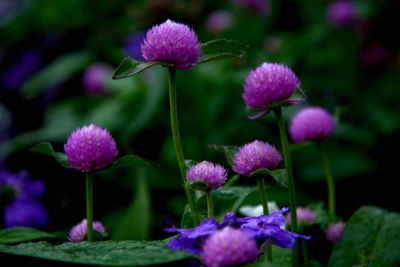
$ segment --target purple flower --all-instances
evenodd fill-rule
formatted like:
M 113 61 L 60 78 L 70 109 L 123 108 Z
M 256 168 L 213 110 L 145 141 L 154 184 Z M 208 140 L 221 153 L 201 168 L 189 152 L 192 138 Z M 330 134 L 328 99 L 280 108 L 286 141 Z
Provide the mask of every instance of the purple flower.
M 237 6 L 241 7 L 246 8 L 257 14 L 261 16 L 268 15 L 270 12 L 271 7 L 270 2 L 269 0 L 234 0 L 234 2 Z
M 152 62 L 157 61 L 170 63 L 181 69 L 189 69 L 195 66 L 200 61 L 201 45 L 198 40 L 197 36 L 193 30 L 186 25 L 168 20 L 167 21 L 159 25 L 154 26 L 147 32 L 146 37 L 141 46 L 142 55 L 145 60 Z
M 17 199 L 19 200 L 14 201 L 5 207 L 4 212 L 4 223 L 5 227 L 25 226 L 26 227 L 42 227 L 48 225 L 48 218 L 47 213 L 44 207 L 41 203 L 34 199 L 29 198 Z
M 45 190 L 45 184 L 40 180 L 31 180 L 27 171 L 23 170 L 17 174 L 13 174 L 5 170 L 0 170 L 0 192 L 7 188 L 12 191 L 13 199 L 31 199 L 39 197 L 44 194 Z
M 315 216 L 315 212 L 308 208 L 297 207 L 296 214 L 297 212 L 297 218 L 298 224 L 307 225 L 311 225 L 315 219 L 316 215 Z M 290 225 L 291 219 L 290 214 L 288 214 L 287 217 L 287 224 Z
M 249 176 L 255 171 L 259 169 L 275 169 L 278 165 L 282 159 L 281 155 L 275 147 L 267 143 L 256 140 L 252 142 L 247 144 L 239 148 L 239 149 L 235 154 L 233 160 L 233 170 L 238 173 L 245 176 Z
M 220 267 L 236 266 L 254 261 L 258 255 L 258 247 L 256 241 L 250 238 L 246 233 L 239 229 L 235 229 L 230 227 L 226 227 L 221 230 L 217 231 L 206 240 L 203 246 L 203 251 L 201 257 L 201 261 L 205 266 Z
M 279 102 L 284 101 L 291 96 L 296 88 L 299 88 L 300 82 L 294 72 L 286 66 L 282 64 L 272 63 L 264 63 L 249 73 L 244 84 L 244 89 L 243 98 L 248 108 L 262 110 L 268 110 L 269 105 Z
M 329 137 L 334 132 L 335 128 L 335 121 L 332 115 L 322 108 L 318 107 L 307 107 L 298 112 L 292 119 L 291 124 L 290 122 L 289 130 L 292 140 L 297 143 L 301 143 L 305 141 L 323 139 Z
M 220 165 L 205 161 L 196 164 L 192 166 L 187 170 L 186 174 L 186 178 L 188 182 L 201 182 L 207 185 L 207 189 L 216 189 L 220 187 L 224 184 L 227 179 L 227 172 L 224 167 Z
M 358 17 L 358 12 L 357 8 L 353 2 L 351 1 L 341 0 L 340 0 L 332 2 L 328 7 L 327 10 L 327 18 L 330 23 L 335 26 L 340 27 L 348 26 L 352 25 L 357 21 Z
M 227 11 L 215 11 L 208 16 L 204 24 L 206 30 L 212 33 L 219 33 L 227 30 L 231 28 L 234 24 L 234 18 L 232 14 Z
M 107 77 L 107 76 L 111 75 L 112 69 L 110 65 L 102 63 L 96 63 L 91 65 L 86 69 L 86 70 L 83 77 L 83 85 L 86 90 L 89 94 L 98 94 L 103 92 L 104 91 L 104 87 L 103 85 L 104 81 Z
M 343 222 L 338 222 L 329 225 L 326 231 L 326 238 L 334 244 L 336 244 L 340 237 L 344 229 L 346 224 Z
M 69 137 L 64 147 L 67 158 L 72 167 L 83 172 L 90 172 L 101 169 L 105 167 L 113 162 L 118 152 L 116 143 L 108 131 L 92 124 L 90 125 L 75 129 Z
M 173 239 L 168 242 L 168 246 L 172 249 L 177 250 L 183 249 L 189 252 L 197 254 L 201 253 L 208 238 L 218 231 L 227 227 L 230 227 L 243 230 L 248 236 L 250 238 L 260 243 L 260 244 L 268 240 L 273 244 L 285 248 L 292 248 L 295 243 L 295 238 L 302 238 L 307 240 L 311 237 L 301 235 L 284 230 L 286 219 L 282 214 L 287 212 L 288 208 L 284 208 L 269 215 L 264 215 L 256 217 L 250 217 L 238 218 L 232 213 L 227 213 L 221 224 L 212 218 L 203 221 L 199 226 L 189 229 L 169 228 L 164 230 L 167 232 L 174 232 L 179 233 L 178 237 Z
M 72 241 L 70 242 L 78 243 L 84 240 L 87 234 L 87 223 L 86 219 L 84 219 L 78 224 L 73 227 L 70 231 L 68 235 L 68 240 Z M 99 233 L 104 237 L 108 235 L 105 228 L 102 224 L 102 223 L 98 221 L 94 221 L 93 224 L 93 230 L 94 230 Z

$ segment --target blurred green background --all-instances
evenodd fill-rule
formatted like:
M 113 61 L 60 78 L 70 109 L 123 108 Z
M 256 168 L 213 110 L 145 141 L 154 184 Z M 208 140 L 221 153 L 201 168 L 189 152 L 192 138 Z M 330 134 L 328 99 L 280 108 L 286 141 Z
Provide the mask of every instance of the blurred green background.
M 194 28 L 202 42 L 218 38 L 235 39 L 250 46 L 244 59 L 226 59 L 200 65 L 192 70 L 177 72 L 178 99 L 181 133 L 185 157 L 196 161 L 207 160 L 229 166 L 223 154 L 210 148 L 210 144 L 238 146 L 256 139 L 267 141 L 280 147 L 278 130 L 272 115 L 256 120 L 249 120 L 247 111 L 241 97 L 244 80 L 249 71 L 263 62 L 278 62 L 287 64 L 295 71 L 308 98 L 306 104 L 285 108 L 284 113 L 288 123 L 293 114 L 305 105 L 322 105 L 338 118 L 336 134 L 327 142 L 337 186 L 337 213 L 346 220 L 360 205 L 371 204 L 399 212 L 396 183 L 399 145 L 400 110 L 398 86 L 400 82 L 399 43 L 397 39 L 399 0 L 353 0 L 358 16 L 350 25 L 334 26 L 327 18 L 327 8 L 333 1 L 292 1 L 286 0 L 266 2 L 265 9 L 245 6 L 237 1 L 206 1 L 152 0 L 148 1 L 78 0 L 0 0 L 0 165 L 14 173 L 26 168 L 32 177 L 42 179 L 48 188 L 43 200 L 51 222 L 44 229 L 50 231 L 67 230 L 85 216 L 83 175 L 76 171 L 63 169 L 51 158 L 29 152 L 29 148 L 39 142 L 50 141 L 58 152 L 73 129 L 92 123 L 108 128 L 118 143 L 120 156 L 133 153 L 153 162 L 159 168 L 131 167 L 98 173 L 95 180 L 94 199 L 94 218 L 104 222 L 113 239 L 155 239 L 167 237 L 162 232 L 163 227 L 179 223 L 186 199 L 181 184 L 170 132 L 166 70 L 161 67 L 153 68 L 133 78 L 115 81 L 111 79 L 112 72 L 127 55 L 140 60 L 140 43 L 147 29 L 168 19 L 188 24 Z M 326 188 L 319 155 L 315 145 L 292 146 L 299 205 L 305 205 L 326 200 Z M 83 80 L 90 66 L 97 63 L 106 64 L 111 68 L 101 76 L 101 90 L 93 94 Z M 282 206 L 287 205 L 287 192 L 270 182 L 269 186 L 270 198 Z M 241 178 L 236 184 L 252 185 L 254 181 Z

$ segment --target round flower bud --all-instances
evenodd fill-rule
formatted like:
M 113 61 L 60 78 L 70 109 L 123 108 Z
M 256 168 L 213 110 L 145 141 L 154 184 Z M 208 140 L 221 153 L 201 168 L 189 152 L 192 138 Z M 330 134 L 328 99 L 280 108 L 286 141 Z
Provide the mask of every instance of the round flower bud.
M 112 70 L 111 66 L 107 64 L 101 63 L 96 63 L 89 66 L 89 67 L 85 72 L 83 78 L 83 85 L 86 91 L 90 94 L 99 94 L 103 93 L 104 89 L 103 85 L 104 81 L 107 77 L 109 74 L 111 77 Z
M 203 251 L 201 255 L 201 259 L 204 265 L 208 267 L 220 267 L 237 266 L 254 261 L 257 257 L 258 253 L 258 249 L 256 241 L 250 238 L 246 233 L 239 229 L 235 229 L 230 227 L 226 227 L 212 235 L 206 240 L 203 246 Z
M 345 223 L 343 222 L 338 222 L 329 225 L 326 231 L 326 238 L 334 244 L 336 244 L 340 237 L 344 229 L 345 225 Z
M 144 59 L 151 62 L 156 61 L 165 62 L 173 64 L 178 68 L 183 69 L 189 69 L 195 66 L 200 61 L 201 48 L 201 44 L 200 44 L 196 34 L 193 30 L 186 25 L 169 20 L 159 25 L 152 27 L 147 33 L 144 41 L 141 46 L 142 55 Z
M 239 149 L 235 154 L 233 160 L 233 170 L 238 173 L 245 176 L 249 176 L 253 172 L 259 169 L 275 169 L 281 161 L 282 159 L 281 155 L 275 147 L 267 143 L 256 140 L 252 142 L 247 144 L 239 148 Z
M 90 125 L 75 129 L 69 137 L 64 147 L 67 158 L 72 167 L 83 172 L 90 172 L 101 169 L 105 167 L 113 162 L 118 152 L 116 143 L 108 131 L 92 124 Z
M 68 235 L 68 240 L 72 241 L 70 242 L 78 243 L 84 240 L 87 234 L 87 220 L 85 219 L 78 224 L 73 227 L 70 231 Z M 105 228 L 102 223 L 98 221 L 94 221 L 92 225 L 93 225 L 93 230 L 99 233 L 104 237 L 106 237 L 107 233 Z
M 201 162 L 196 164 L 192 166 L 188 169 L 186 173 L 186 177 L 187 181 L 192 182 L 200 182 L 206 185 L 208 189 L 216 189 L 220 187 L 224 184 L 227 179 L 227 172 L 224 167 L 218 164 L 214 164 L 206 161 Z
M 206 30 L 212 33 L 219 33 L 223 32 L 232 28 L 235 23 L 234 16 L 230 13 L 228 11 L 224 11 L 220 10 L 222 11 L 216 11 L 210 14 L 206 20 L 204 24 Z
M 353 2 L 351 1 L 340 0 L 332 2 L 328 7 L 327 10 L 327 18 L 330 23 L 335 26 L 338 27 L 350 26 L 356 22 L 358 18 L 358 12 L 357 8 Z
M 323 139 L 328 137 L 334 133 L 335 127 L 335 121 L 332 115 L 322 108 L 318 107 L 308 107 L 301 110 L 293 117 L 289 127 L 289 130 L 292 140 L 297 143 L 301 143 L 306 141 Z
M 300 82 L 294 72 L 286 66 L 282 64 L 270 63 L 264 63 L 248 74 L 248 75 L 244 84 L 244 89 L 243 98 L 248 108 L 254 109 L 265 110 L 272 104 L 279 101 L 282 101 L 288 98 L 293 94 L 294 90 L 300 86 Z
M 308 208 L 297 207 L 296 211 L 297 213 L 297 218 L 298 224 L 309 225 L 311 225 L 316 217 L 315 212 Z M 287 218 L 287 224 L 290 225 L 291 221 L 290 213 L 288 213 Z

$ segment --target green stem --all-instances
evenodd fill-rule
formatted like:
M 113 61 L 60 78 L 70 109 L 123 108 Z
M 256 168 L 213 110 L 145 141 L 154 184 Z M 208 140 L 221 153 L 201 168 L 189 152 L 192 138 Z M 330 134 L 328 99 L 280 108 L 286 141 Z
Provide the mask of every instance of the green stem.
M 266 192 L 264 177 L 260 175 L 257 175 L 257 183 L 259 191 L 260 197 L 261 202 L 263 207 L 263 214 L 265 215 L 269 214 L 268 201 L 267 195 Z M 273 261 L 272 250 L 272 249 L 271 245 L 267 245 L 266 249 L 266 253 L 267 259 L 271 262 Z
M 93 178 L 92 174 L 86 173 L 86 210 L 87 230 L 87 237 L 88 241 L 93 241 Z
M 199 225 L 199 214 L 197 210 L 195 205 L 195 201 L 191 190 L 189 185 L 186 180 L 185 175 L 185 169 L 186 169 L 181 141 L 180 136 L 178 119 L 177 106 L 177 95 L 176 90 L 175 67 L 168 67 L 169 85 L 169 95 L 170 109 L 171 127 L 174 145 L 181 176 L 184 186 L 189 206 L 192 216 L 193 221 L 195 225 Z
M 301 242 L 302 249 L 303 255 L 303 263 L 304 267 L 307 267 L 308 265 L 309 260 L 308 255 L 307 245 L 306 240 L 302 239 Z
M 319 142 L 318 145 L 322 158 L 324 171 L 325 173 L 328 190 L 328 209 L 330 214 L 334 215 L 335 213 L 335 195 L 334 180 L 330 163 L 324 142 Z
M 208 218 L 210 218 L 214 216 L 214 212 L 213 203 L 212 197 L 211 190 L 207 190 L 205 191 L 206 195 L 207 202 L 208 214 Z
M 275 114 L 279 129 L 283 155 L 285 168 L 287 173 L 288 181 L 289 204 L 291 220 L 291 229 L 293 232 L 297 232 L 297 216 L 296 207 L 297 209 L 295 187 L 292 169 L 291 154 L 290 156 L 287 134 L 283 118 L 281 106 L 273 110 Z M 298 267 L 298 246 L 297 241 L 292 251 L 292 267 Z

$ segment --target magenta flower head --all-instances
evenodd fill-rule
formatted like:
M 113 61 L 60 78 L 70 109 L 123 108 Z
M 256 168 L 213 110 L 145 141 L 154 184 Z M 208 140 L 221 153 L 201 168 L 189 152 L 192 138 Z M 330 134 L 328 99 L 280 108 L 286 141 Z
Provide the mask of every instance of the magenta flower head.
M 291 122 L 289 126 L 289 130 L 292 140 L 297 143 L 301 143 L 307 141 L 314 140 L 318 140 L 326 138 L 333 134 L 335 127 L 335 121 L 332 115 L 322 108 L 318 107 L 308 107 L 301 110 L 293 117 Z
M 269 105 L 279 102 L 284 101 L 292 95 L 296 88 L 300 88 L 300 81 L 292 70 L 283 64 L 271 63 L 264 63 L 249 73 L 244 84 L 244 89 L 243 98 L 248 108 L 260 110 L 268 110 Z
M 108 131 L 92 124 L 90 125 L 75 129 L 69 137 L 64 147 L 67 158 L 72 167 L 83 172 L 90 172 L 101 169 L 105 167 L 113 162 L 118 152 L 116 143 Z
M 68 235 L 68 240 L 72 241 L 70 242 L 78 243 L 84 240 L 87 234 L 87 223 L 86 219 L 84 219 L 78 224 L 73 227 L 70 231 Z M 101 222 L 96 221 L 94 222 L 93 223 L 93 229 L 104 237 L 108 235 L 105 228 Z
M 349 0 L 350 1 L 342 0 L 332 2 L 328 7 L 327 10 L 327 18 L 329 22 L 333 25 L 337 27 L 341 27 L 353 25 L 358 19 L 358 12 L 357 8 L 353 2 Z
M 281 155 L 276 148 L 268 143 L 256 140 L 252 142 L 247 144 L 239 148 L 239 149 L 235 154 L 233 160 L 233 170 L 238 173 L 245 176 L 250 176 L 250 174 L 259 169 L 275 169 L 281 161 L 282 159 Z
M 248 236 L 244 231 L 230 227 L 226 227 L 221 230 L 216 232 L 206 240 L 203 246 L 203 251 L 201 256 L 201 260 L 205 266 L 212 267 L 220 267 L 237 266 L 254 261 L 258 255 L 258 247 L 256 241 Z
M 207 161 L 203 161 L 194 165 L 193 165 L 187 170 L 186 174 L 186 178 L 188 182 L 200 182 L 205 184 L 208 189 L 216 189 L 220 187 L 224 184 L 227 179 L 227 172 L 225 168 L 218 164 L 215 164 Z
M 297 211 L 297 216 L 298 224 L 305 225 L 311 225 L 315 219 L 316 215 L 315 212 L 308 208 L 298 207 L 297 206 L 296 213 Z M 287 224 L 290 225 L 291 221 L 290 213 L 288 213 L 287 218 Z
M 141 46 L 142 55 L 145 60 L 152 62 L 156 61 L 170 63 L 181 69 L 189 69 L 195 66 L 200 61 L 201 45 L 195 32 L 186 25 L 169 20 L 159 25 L 154 26 L 148 31 L 144 40 Z
M 343 222 L 338 222 L 329 225 L 326 231 L 326 238 L 334 244 L 336 244 L 340 237 L 344 229 L 345 225 L 345 223 Z
M 85 72 L 83 78 L 83 85 L 85 90 L 90 94 L 99 94 L 103 92 L 104 90 L 104 86 L 103 84 L 105 79 L 109 76 L 111 77 L 112 69 L 110 65 L 102 63 L 96 63 L 91 65 L 90 65 L 86 71 Z

